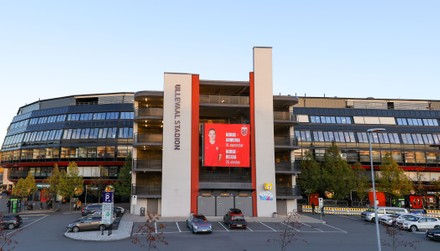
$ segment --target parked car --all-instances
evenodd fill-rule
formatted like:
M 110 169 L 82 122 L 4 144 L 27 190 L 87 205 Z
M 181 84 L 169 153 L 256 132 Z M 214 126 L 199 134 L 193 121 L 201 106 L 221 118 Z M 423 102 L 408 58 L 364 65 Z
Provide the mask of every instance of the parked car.
M 85 230 L 98 230 L 102 231 L 110 227 L 110 224 L 104 224 L 101 219 L 102 219 L 101 216 L 84 216 L 86 217 L 82 217 L 75 221 L 67 225 L 67 231 L 77 232 Z
M 426 232 L 426 237 L 431 239 L 433 240 L 440 241 L 440 227 L 435 227 L 432 229 L 428 229 Z
M 97 203 L 95 204 L 88 204 L 87 206 L 83 207 L 82 208 L 82 216 L 86 216 L 92 214 L 96 212 L 101 212 L 102 210 L 102 204 L 97 204 Z M 120 217 L 125 213 L 125 209 L 123 207 L 115 206 L 114 207 L 113 211 L 116 217 Z
M 237 208 L 230 208 L 223 218 L 223 220 L 224 224 L 230 228 L 247 228 L 247 223 L 241 210 Z
M 409 213 L 407 214 L 403 214 L 399 216 L 396 220 L 396 226 L 401 229 L 403 229 L 403 223 L 406 221 L 415 221 L 419 220 L 420 216 Z
M 212 225 L 207 219 L 204 215 L 198 214 L 193 214 L 191 213 L 189 217 L 186 221 L 187 226 L 194 234 L 197 233 L 203 232 L 208 233 L 212 233 Z
M 22 219 L 20 215 L 18 214 L 11 214 L 7 215 L 3 215 L 0 220 L 0 224 L 3 230 L 4 229 L 11 229 L 18 228 L 22 223 Z
M 419 230 L 426 230 L 431 229 L 436 227 L 440 227 L 440 220 L 436 218 L 432 217 L 421 217 L 416 221 L 404 221 L 403 226 L 404 229 L 407 230 L 414 232 L 418 231 Z
M 378 218 L 387 214 L 402 213 L 409 213 L 409 211 L 408 210 L 404 208 L 394 207 L 379 207 L 377 208 L 377 212 Z M 375 213 L 374 208 L 370 208 L 365 211 L 361 213 L 361 218 L 365 220 L 366 221 L 375 222 Z
M 397 222 L 396 222 L 398 217 L 402 214 L 398 213 L 394 213 L 396 214 L 384 215 L 380 217 L 379 218 L 379 223 L 384 224 L 390 226 L 396 226 Z

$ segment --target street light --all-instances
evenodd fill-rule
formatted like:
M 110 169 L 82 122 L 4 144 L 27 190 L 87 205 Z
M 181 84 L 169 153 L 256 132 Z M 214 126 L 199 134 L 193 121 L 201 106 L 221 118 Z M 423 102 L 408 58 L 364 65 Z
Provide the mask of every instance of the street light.
M 373 165 L 372 148 L 372 141 L 371 134 L 374 132 L 382 132 L 386 130 L 383 128 L 372 128 L 367 130 L 369 146 L 370 161 L 370 165 L 372 180 L 373 197 L 374 201 L 374 202 L 375 222 L 377 239 L 378 251 L 382 251 L 381 250 L 380 236 L 378 219 L 377 208 L 376 190 L 375 187 L 375 177 Z

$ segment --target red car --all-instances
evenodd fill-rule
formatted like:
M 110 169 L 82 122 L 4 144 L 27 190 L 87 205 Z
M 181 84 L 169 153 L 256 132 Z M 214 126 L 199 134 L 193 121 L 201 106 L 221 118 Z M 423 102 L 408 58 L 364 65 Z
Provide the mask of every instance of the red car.
M 247 228 L 247 223 L 241 210 L 237 208 L 231 208 L 226 214 L 223 218 L 223 220 L 224 224 L 230 228 Z

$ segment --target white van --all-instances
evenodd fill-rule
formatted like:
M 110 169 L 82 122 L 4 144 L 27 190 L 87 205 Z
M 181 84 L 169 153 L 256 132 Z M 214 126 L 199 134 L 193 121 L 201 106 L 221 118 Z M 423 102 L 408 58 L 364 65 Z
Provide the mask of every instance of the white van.
M 394 207 L 378 207 L 377 209 L 377 213 L 378 217 L 389 214 L 400 213 L 400 214 L 405 213 L 409 213 L 409 211 L 408 210 L 404 208 Z M 367 221 L 375 222 L 375 215 L 374 208 L 370 208 L 365 211 L 361 213 L 361 218 Z

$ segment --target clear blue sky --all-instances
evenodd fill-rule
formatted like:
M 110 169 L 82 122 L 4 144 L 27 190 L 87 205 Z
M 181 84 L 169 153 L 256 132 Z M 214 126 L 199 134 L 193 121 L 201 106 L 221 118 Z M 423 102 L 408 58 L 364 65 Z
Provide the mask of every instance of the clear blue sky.
M 391 0 L 387 1 L 320 0 L 312 1 L 169 1 L 165 0 L 157 1 L 138 0 L 116 1 L 103 0 L 47 1 L 43 0 L 13 1 L 1 0 L 0 5 L 0 79 L 1 97 L 0 142 L 2 143 L 7 127 L 20 106 L 34 102 L 38 100 L 78 94 L 151 90 L 163 90 L 163 72 L 183 72 L 200 74 L 200 79 L 231 80 L 248 80 L 248 74 L 252 69 L 252 47 L 257 46 L 269 46 L 273 48 L 274 93 L 314 96 L 363 97 L 415 99 L 440 99 L 440 1 Z

